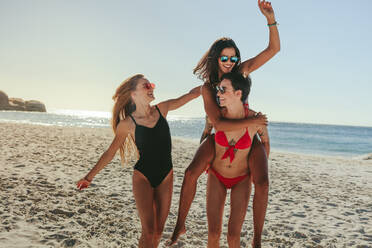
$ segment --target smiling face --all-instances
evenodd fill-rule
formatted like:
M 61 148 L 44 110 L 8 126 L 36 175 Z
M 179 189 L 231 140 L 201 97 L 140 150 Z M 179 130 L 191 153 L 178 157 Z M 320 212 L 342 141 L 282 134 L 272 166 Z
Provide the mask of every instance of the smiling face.
M 232 47 L 227 47 L 222 50 L 219 58 L 218 59 L 218 64 L 219 74 L 221 74 L 221 75 L 225 73 L 231 72 L 236 63 L 231 62 L 231 57 L 235 57 L 236 56 L 236 52 L 234 48 Z M 222 62 L 220 58 L 224 56 L 225 56 L 229 59 L 225 62 Z
M 137 83 L 136 90 L 132 92 L 131 96 L 132 96 L 133 101 L 139 103 L 137 102 L 149 103 L 155 99 L 154 94 L 154 84 L 150 83 L 147 78 L 140 78 Z
M 239 90 L 234 90 L 234 88 L 233 88 L 230 80 L 228 79 L 223 79 L 219 85 L 219 89 L 221 89 L 222 90 L 218 90 L 217 95 L 219 99 L 219 103 L 221 107 L 227 107 L 227 106 L 237 102 L 237 103 L 241 103 L 241 99 L 240 101 L 241 95 L 241 91 Z

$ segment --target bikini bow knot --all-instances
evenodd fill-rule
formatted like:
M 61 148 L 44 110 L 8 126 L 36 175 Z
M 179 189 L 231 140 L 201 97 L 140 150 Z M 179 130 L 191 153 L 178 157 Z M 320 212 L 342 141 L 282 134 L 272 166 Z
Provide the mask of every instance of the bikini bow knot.
M 230 162 L 231 164 L 235 156 L 234 149 L 235 149 L 235 145 L 229 145 L 228 148 L 224 154 L 222 158 L 223 159 L 228 158 L 226 157 L 230 157 Z

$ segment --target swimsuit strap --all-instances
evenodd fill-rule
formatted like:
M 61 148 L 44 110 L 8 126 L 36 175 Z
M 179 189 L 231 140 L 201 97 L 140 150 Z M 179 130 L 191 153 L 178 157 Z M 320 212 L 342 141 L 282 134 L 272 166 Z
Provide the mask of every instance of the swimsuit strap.
M 130 113 L 129 115 L 131 119 L 132 119 L 136 126 L 138 125 L 134 118 Z M 161 117 L 162 117 L 162 115 L 157 105 L 155 105 L 155 106 Z
M 155 106 L 161 117 L 162 117 L 162 115 L 157 105 L 155 105 Z
M 129 115 L 137 127 L 137 124 L 134 118 L 130 113 Z

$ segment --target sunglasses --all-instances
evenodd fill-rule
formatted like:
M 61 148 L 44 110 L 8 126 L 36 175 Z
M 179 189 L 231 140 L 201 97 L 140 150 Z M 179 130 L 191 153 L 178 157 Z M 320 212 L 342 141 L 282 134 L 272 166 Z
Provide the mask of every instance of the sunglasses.
M 222 62 L 226 62 L 230 59 L 231 62 L 234 63 L 238 62 L 239 58 L 236 56 L 230 56 L 232 57 L 224 56 L 220 56 L 220 61 Z
M 220 94 L 223 94 L 229 91 L 226 90 L 226 87 L 218 86 L 216 86 L 217 93 L 218 92 L 220 92 Z
M 155 89 L 155 84 L 151 83 L 145 83 L 144 86 L 144 88 L 148 90 L 151 89 Z

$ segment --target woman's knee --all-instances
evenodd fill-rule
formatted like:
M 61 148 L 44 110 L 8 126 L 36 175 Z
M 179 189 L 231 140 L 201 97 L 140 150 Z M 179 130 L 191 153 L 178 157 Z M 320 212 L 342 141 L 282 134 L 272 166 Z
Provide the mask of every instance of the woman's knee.
M 156 231 L 153 236 L 154 236 L 155 241 L 156 240 L 160 240 L 161 236 L 162 236 L 163 230 L 156 230 Z
M 209 228 L 208 231 L 208 238 L 215 239 L 220 239 L 221 231 L 222 231 L 221 228 Z
M 227 239 L 230 241 L 239 240 L 240 238 L 241 230 L 236 228 L 229 228 L 228 230 Z
M 154 231 L 154 234 L 155 236 L 162 235 L 164 229 L 165 223 L 165 221 L 163 224 L 159 224 L 159 222 Z
M 142 231 L 142 235 L 145 239 L 150 240 L 151 240 L 155 237 L 155 233 L 156 233 L 154 229 L 155 228 L 143 228 Z

